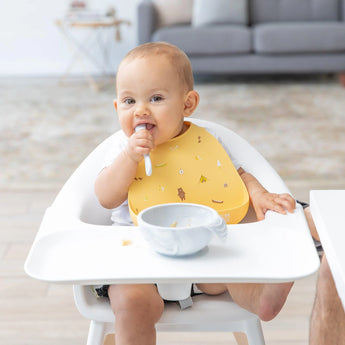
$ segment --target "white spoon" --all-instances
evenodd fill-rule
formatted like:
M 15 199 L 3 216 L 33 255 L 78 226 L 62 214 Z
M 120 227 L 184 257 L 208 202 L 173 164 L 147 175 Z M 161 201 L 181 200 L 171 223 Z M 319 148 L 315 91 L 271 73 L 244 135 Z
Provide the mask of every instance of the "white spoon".
M 147 176 L 151 176 L 152 172 L 152 165 L 149 153 L 144 155 L 145 164 L 145 168 L 146 174 Z M 135 131 L 136 133 L 139 130 L 146 129 L 146 124 L 138 124 L 140 125 L 136 126 Z

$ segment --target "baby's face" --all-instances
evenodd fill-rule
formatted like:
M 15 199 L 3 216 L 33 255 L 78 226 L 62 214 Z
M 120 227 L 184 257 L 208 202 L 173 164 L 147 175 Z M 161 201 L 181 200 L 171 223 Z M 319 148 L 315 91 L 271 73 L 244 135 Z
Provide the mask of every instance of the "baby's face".
M 158 57 L 140 58 L 127 62 L 122 63 L 117 74 L 117 97 L 115 104 L 118 113 L 120 125 L 127 136 L 131 136 L 134 132 L 135 127 L 139 124 L 143 123 L 147 123 L 147 129 L 152 133 L 154 140 L 156 146 L 182 133 L 184 116 L 189 116 L 185 112 L 185 103 L 187 92 L 184 85 L 182 84 L 173 67 L 165 57 L 157 56 Z

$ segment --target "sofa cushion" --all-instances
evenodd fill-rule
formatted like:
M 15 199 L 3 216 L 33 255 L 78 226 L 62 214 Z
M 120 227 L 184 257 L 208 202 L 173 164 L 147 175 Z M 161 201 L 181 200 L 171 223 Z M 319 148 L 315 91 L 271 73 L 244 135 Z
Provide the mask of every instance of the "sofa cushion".
M 193 0 L 184 0 L 180 1 L 172 0 L 152 0 L 155 9 L 157 14 L 158 19 L 157 23 L 158 27 L 165 26 L 180 24 L 190 23 L 192 18 L 193 4 Z
M 310 23 L 277 23 L 259 24 L 254 27 L 253 37 L 254 41 L 254 51 L 258 53 L 316 53 L 345 52 L 345 25 L 340 22 L 314 22 Z
M 205 27 L 177 26 L 164 27 L 157 30 L 152 37 L 153 41 L 165 41 L 176 45 L 188 54 L 195 55 L 201 54 L 212 55 L 233 53 L 231 54 L 242 53 L 247 53 L 252 51 L 251 42 L 251 31 L 247 26 L 229 25 L 214 25 L 216 26 Z
M 194 0 L 193 8 L 192 21 L 192 26 L 198 26 L 229 23 L 234 24 L 240 24 L 247 25 L 248 19 L 247 0 Z
M 261 0 L 251 0 L 250 4 L 251 20 L 252 23 L 274 22 L 287 21 L 331 21 L 340 19 L 340 0 Z

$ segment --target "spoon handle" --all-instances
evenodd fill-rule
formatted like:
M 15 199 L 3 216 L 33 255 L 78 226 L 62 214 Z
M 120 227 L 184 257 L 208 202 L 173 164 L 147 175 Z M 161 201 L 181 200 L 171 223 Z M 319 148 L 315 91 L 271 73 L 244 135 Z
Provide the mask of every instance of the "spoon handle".
M 144 155 L 145 167 L 146 175 L 149 176 L 151 176 L 152 172 L 152 165 L 149 153 Z M 136 126 L 135 131 L 136 132 L 139 130 L 146 129 L 146 125 L 144 124 L 138 124 L 140 125 Z

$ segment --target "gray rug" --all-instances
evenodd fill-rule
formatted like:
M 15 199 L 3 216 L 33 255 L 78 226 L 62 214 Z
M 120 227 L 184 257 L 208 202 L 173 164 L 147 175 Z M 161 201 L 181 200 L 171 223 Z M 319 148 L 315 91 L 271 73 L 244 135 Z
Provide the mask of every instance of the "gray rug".
M 304 197 L 309 189 L 328 188 L 345 188 L 345 91 L 334 77 L 312 77 L 308 76 L 295 78 L 264 78 L 210 79 L 197 82 L 196 89 L 200 94 L 201 102 L 194 116 L 219 122 L 231 128 L 244 137 L 264 155 L 293 189 L 300 189 Z M 109 84 L 107 88 L 97 92 L 89 88 L 84 80 L 74 80 L 62 86 L 54 79 L 16 79 L 12 80 L 0 79 L 0 166 L 0 189 L 16 188 L 29 189 L 59 188 L 87 154 L 106 137 L 119 128 L 112 102 L 115 96 L 113 84 Z

